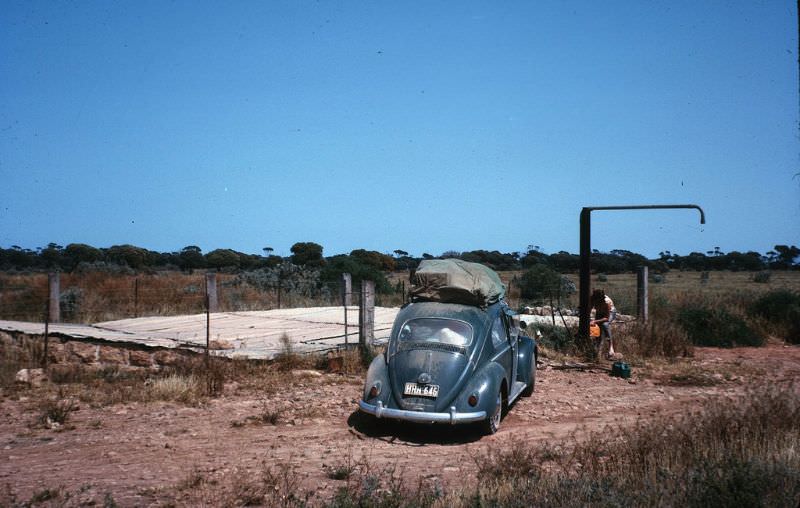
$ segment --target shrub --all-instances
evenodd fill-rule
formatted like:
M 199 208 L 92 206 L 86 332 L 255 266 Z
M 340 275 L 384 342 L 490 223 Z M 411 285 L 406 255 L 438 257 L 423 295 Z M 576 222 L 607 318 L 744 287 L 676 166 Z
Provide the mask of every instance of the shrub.
M 541 334 L 538 343 L 546 348 L 562 352 L 570 351 L 574 348 L 575 342 L 574 337 L 568 329 L 560 326 L 554 326 L 547 324 L 537 324 L 536 327 Z
M 788 321 L 792 310 L 800 307 L 800 293 L 796 293 L 788 290 L 776 290 L 765 294 L 760 297 L 751 305 L 750 312 L 755 315 L 773 321 L 783 322 Z
M 753 275 L 753 282 L 760 283 L 769 283 L 771 276 L 771 272 L 767 270 L 763 270 L 758 272 Z
M 39 422 L 43 425 L 50 427 L 56 425 L 62 425 L 67 421 L 69 414 L 77 409 L 77 405 L 74 399 L 70 398 L 64 398 L 60 392 L 59 397 L 53 401 L 49 399 L 42 402 L 40 408 L 41 412 L 39 418 Z
M 749 327 L 743 319 L 729 313 L 724 309 L 718 308 L 712 309 L 700 306 L 701 307 L 683 307 L 678 314 L 678 321 L 685 331 L 690 341 L 694 344 L 700 346 L 724 347 L 745 346 L 762 346 L 765 340 Z
M 544 265 L 537 264 L 522 274 L 519 283 L 522 298 L 532 300 L 537 303 L 544 302 L 547 297 L 553 297 L 560 292 L 564 295 L 568 295 L 574 291 L 574 284 L 554 270 Z
M 655 316 L 648 322 L 644 323 L 638 321 L 630 324 L 614 332 L 614 340 L 616 348 L 643 357 L 658 357 L 673 358 L 679 356 L 685 357 L 692 356 L 692 345 L 685 330 L 673 321 L 669 319 L 660 319 Z
M 191 403 L 199 401 L 202 397 L 203 390 L 201 382 L 195 376 L 186 376 L 178 374 L 174 374 L 167 377 L 150 380 L 146 385 L 146 391 L 147 395 L 150 400 L 165 400 L 178 401 L 186 403 Z
M 59 295 L 59 304 L 62 316 L 65 320 L 75 320 L 80 310 L 80 308 L 83 295 L 83 291 L 77 287 L 69 287 Z
M 761 318 L 769 322 L 769 327 L 785 337 L 788 342 L 800 345 L 800 293 L 793 292 L 788 290 L 775 290 L 763 295 L 753 302 L 748 310 L 750 315 Z

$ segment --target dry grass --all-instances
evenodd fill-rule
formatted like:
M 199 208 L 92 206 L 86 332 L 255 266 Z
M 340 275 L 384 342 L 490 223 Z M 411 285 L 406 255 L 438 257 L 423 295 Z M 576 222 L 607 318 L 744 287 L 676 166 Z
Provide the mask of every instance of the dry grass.
M 236 468 L 220 472 L 204 472 L 195 470 L 190 473 L 187 478 L 172 489 L 162 489 L 153 493 L 154 497 L 159 498 L 160 504 L 169 506 L 175 504 L 178 499 L 181 506 L 263 506 L 289 508 L 308 506 L 308 501 L 311 495 L 300 488 L 301 477 L 295 465 L 285 462 L 269 465 L 265 460 L 257 470 Z
M 153 379 L 145 383 L 145 396 L 146 400 L 154 401 L 159 400 L 173 401 L 187 403 L 192 403 L 196 401 L 204 395 L 202 381 L 191 375 L 172 374 L 166 377 Z
M 8 483 L 0 491 L 0 507 L 31 507 L 35 506 L 50 507 L 67 507 L 100 506 L 107 508 L 113 508 L 118 505 L 111 494 L 100 490 L 89 484 L 85 484 L 71 491 L 62 486 L 41 488 L 35 491 L 27 501 L 19 500 Z
M 65 424 L 70 414 L 78 408 L 78 404 L 74 398 L 64 396 L 63 392 L 59 391 L 57 398 L 46 398 L 40 402 L 40 413 L 36 423 L 47 428 L 57 428 Z
M 795 424 L 800 416 L 800 399 L 797 385 L 760 386 L 735 399 L 721 399 L 707 405 L 703 411 L 674 418 L 640 422 L 633 428 L 621 433 L 616 429 L 601 432 L 562 448 L 509 446 L 501 450 L 490 450 L 478 459 L 481 488 L 467 496 L 461 495 L 453 506 L 472 506 L 470 500 L 481 499 L 481 505 L 516 506 L 522 498 L 526 505 L 572 506 L 579 505 L 680 506 L 795 506 L 800 495 L 800 456 L 796 452 L 800 444 L 800 428 Z

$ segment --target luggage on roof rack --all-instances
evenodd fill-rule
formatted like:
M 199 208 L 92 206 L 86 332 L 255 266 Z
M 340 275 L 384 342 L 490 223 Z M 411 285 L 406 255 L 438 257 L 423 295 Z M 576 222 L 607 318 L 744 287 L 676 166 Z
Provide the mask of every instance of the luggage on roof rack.
M 506 289 L 495 271 L 481 264 L 468 262 L 457 259 L 447 259 L 443 260 L 422 260 L 412 280 L 411 297 L 413 302 L 424 301 L 433 301 L 447 303 L 457 303 L 481 307 L 486 307 L 504 298 Z

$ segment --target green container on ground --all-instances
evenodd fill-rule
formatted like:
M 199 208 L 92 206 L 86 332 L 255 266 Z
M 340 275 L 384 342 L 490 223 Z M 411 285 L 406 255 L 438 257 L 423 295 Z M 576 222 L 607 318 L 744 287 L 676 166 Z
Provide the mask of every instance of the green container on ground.
M 618 361 L 613 364 L 611 371 L 611 376 L 620 377 L 626 379 L 630 378 L 631 374 L 630 366 L 626 363 Z

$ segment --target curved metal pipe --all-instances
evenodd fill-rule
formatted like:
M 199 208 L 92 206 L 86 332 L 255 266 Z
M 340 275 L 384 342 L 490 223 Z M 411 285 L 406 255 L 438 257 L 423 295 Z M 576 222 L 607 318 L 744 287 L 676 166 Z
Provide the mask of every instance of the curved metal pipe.
M 580 215 L 580 260 L 579 265 L 580 269 L 579 282 L 579 321 L 578 338 L 588 340 L 589 334 L 590 296 L 590 279 L 591 269 L 590 265 L 591 247 L 591 212 L 597 210 L 631 210 L 654 209 L 697 209 L 700 214 L 700 221 L 701 225 L 706 223 L 704 210 L 699 206 L 694 204 L 677 204 L 673 205 L 633 205 L 586 207 L 582 208 Z

